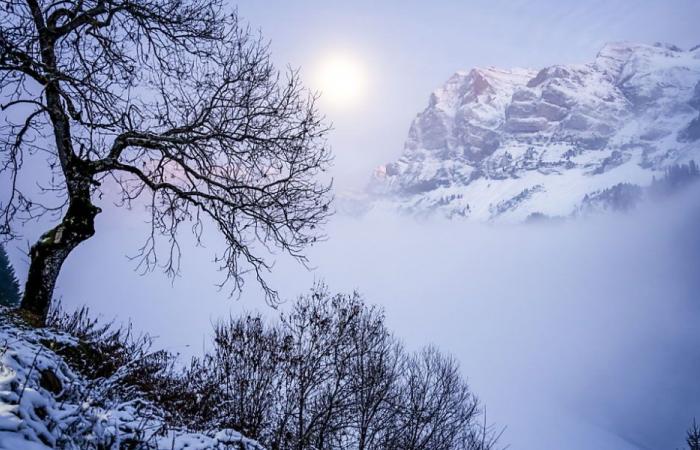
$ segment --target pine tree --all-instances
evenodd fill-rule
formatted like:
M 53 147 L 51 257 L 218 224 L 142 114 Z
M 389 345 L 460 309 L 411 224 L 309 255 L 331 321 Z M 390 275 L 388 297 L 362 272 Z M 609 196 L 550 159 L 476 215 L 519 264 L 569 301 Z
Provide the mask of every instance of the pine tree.
M 688 431 L 686 440 L 689 450 L 700 450 L 700 427 L 694 419 L 692 427 Z
M 19 283 L 4 247 L 0 244 L 0 305 L 13 307 L 19 305 L 21 299 L 20 294 Z

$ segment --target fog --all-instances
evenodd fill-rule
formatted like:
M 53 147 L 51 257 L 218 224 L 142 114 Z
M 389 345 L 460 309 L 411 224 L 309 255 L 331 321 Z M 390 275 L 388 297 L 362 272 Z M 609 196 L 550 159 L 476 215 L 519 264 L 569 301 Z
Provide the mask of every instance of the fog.
M 281 256 L 268 280 L 289 300 L 323 279 L 333 291 L 359 290 L 369 302 L 385 307 L 390 328 L 412 349 L 431 342 L 458 358 L 471 385 L 485 405 L 488 421 L 507 427 L 502 440 L 514 449 L 673 449 L 681 446 L 685 429 L 700 412 L 700 295 L 700 235 L 700 189 L 666 202 L 646 205 L 629 215 L 610 215 L 560 223 L 503 226 L 480 225 L 462 221 L 420 220 L 375 211 L 361 218 L 337 216 L 327 225 L 328 240 L 309 250 L 313 271 Z M 133 320 L 136 329 L 156 335 L 158 345 L 187 357 L 206 349 L 213 320 L 252 309 L 273 316 L 278 313 L 267 305 L 252 281 L 237 301 L 215 286 L 222 276 L 210 261 L 220 243 L 213 234 L 206 234 L 205 247 L 193 248 L 185 241 L 181 277 L 172 281 L 157 273 L 142 277 L 134 272 L 135 264 L 124 256 L 135 252 L 145 235 L 146 226 L 126 211 L 107 208 L 98 218 L 97 235 L 72 253 L 58 282 L 64 308 L 71 309 L 87 304 L 106 319 Z M 17 246 L 10 248 L 20 273 L 25 273 L 27 264 Z
M 700 261 L 700 203 L 696 192 L 672 205 L 651 205 L 633 215 L 595 218 L 582 222 L 536 226 L 491 227 L 454 222 L 414 222 L 400 218 L 376 217 L 340 225 L 319 261 L 324 279 L 337 290 L 358 287 L 371 300 L 387 307 L 390 325 L 411 345 L 433 342 L 458 356 L 477 393 L 482 396 L 490 418 L 509 427 L 503 439 L 517 449 L 565 448 L 570 449 L 676 448 L 690 418 L 700 410 L 700 387 L 697 382 L 700 371 L 700 313 L 698 265 Z

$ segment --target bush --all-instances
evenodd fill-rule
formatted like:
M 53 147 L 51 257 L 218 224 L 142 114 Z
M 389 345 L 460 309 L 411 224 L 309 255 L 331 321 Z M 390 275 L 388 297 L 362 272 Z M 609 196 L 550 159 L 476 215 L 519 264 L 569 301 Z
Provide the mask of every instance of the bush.
M 267 323 L 258 314 L 233 319 L 216 325 L 213 351 L 200 360 L 196 360 L 189 369 L 189 379 L 198 379 L 199 409 L 209 427 L 232 427 L 271 449 L 338 449 L 342 448 L 416 450 L 487 449 L 495 447 L 496 436 L 491 428 L 479 425 L 479 403 L 460 374 L 458 363 L 432 346 L 410 355 L 385 327 L 383 310 L 365 305 L 359 294 L 331 295 L 324 286 L 317 286 L 310 294 L 303 296 L 275 323 Z
M 163 351 L 149 352 L 151 341 L 147 336 L 134 337 L 129 326 L 117 328 L 112 324 L 100 325 L 83 309 L 73 314 L 51 313 L 51 325 L 79 337 L 81 345 L 53 348 L 92 379 L 107 380 L 108 389 L 101 389 L 103 395 L 122 400 L 142 398 L 168 412 L 169 424 L 204 432 L 231 427 L 271 450 L 306 449 L 485 450 L 494 448 L 498 436 L 491 427 L 479 423 L 481 413 L 478 401 L 461 375 L 457 361 L 431 346 L 410 354 L 387 329 L 383 310 L 367 305 L 356 292 L 350 295 L 332 294 L 323 286 L 316 286 L 309 294 L 301 297 L 276 322 L 267 322 L 258 314 L 233 317 L 215 324 L 213 350 L 176 371 L 175 356 Z
M 138 335 L 134 334 L 131 324 L 117 326 L 112 322 L 100 323 L 98 319 L 91 317 L 89 309 L 84 307 L 72 313 L 62 312 L 60 302 L 49 311 L 47 325 L 52 328 L 69 334 L 78 339 L 77 346 L 67 342 L 43 341 L 44 345 L 63 357 L 69 365 L 90 381 L 100 393 L 99 403 L 104 404 L 115 401 L 125 401 L 136 399 L 149 401 L 163 408 L 169 414 L 168 418 L 172 425 L 182 425 L 190 422 L 189 418 L 192 414 L 190 407 L 195 401 L 194 395 L 188 385 L 188 381 L 176 365 L 176 356 L 163 350 L 151 351 L 153 340 L 148 334 Z

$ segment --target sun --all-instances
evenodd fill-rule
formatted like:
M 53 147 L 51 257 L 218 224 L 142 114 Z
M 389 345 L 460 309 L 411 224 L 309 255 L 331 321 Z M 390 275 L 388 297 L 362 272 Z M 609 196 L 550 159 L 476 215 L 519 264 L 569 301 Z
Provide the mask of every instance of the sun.
M 350 108 L 358 105 L 365 96 L 367 88 L 367 76 L 365 68 L 359 59 L 348 54 L 336 53 L 322 58 L 315 75 L 315 84 L 321 95 L 321 101 L 336 108 Z

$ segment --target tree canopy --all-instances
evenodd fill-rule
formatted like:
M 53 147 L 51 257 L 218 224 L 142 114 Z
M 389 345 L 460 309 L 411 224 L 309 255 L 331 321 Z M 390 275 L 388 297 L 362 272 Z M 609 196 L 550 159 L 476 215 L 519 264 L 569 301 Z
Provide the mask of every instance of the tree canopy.
M 207 226 L 213 226 L 226 240 L 216 257 L 235 290 L 241 288 L 244 273 L 251 271 L 273 301 L 277 293 L 265 282 L 264 273 L 272 267 L 265 250 L 275 247 L 303 261 L 305 247 L 322 237 L 318 228 L 329 215 L 330 183 L 319 180 L 331 159 L 324 137 L 327 129 L 315 106 L 315 96 L 302 88 L 297 71 L 279 72 L 270 61 L 268 45 L 239 21 L 236 12 L 227 12 L 220 0 L 74 0 L 55 2 L 36 0 L 0 0 L 0 97 L 2 113 L 0 132 L 0 170 L 7 181 L 9 195 L 0 203 L 0 234 L 17 237 L 20 223 L 49 215 L 62 219 L 32 247 L 30 269 L 22 307 L 45 317 L 59 270 L 71 250 L 94 234 L 94 218 L 102 210 L 95 203 L 105 194 L 119 206 L 145 205 L 149 212 L 151 228 L 139 253 L 141 267 L 147 271 L 159 266 L 172 276 L 178 272 L 181 253 L 178 234 L 184 224 L 199 242 Z M 19 177 L 36 177 L 24 168 L 26 157 L 39 154 L 48 160 L 50 175 L 34 181 L 57 202 L 50 202 L 23 187 Z M 164 251 L 158 248 L 159 235 L 167 243 Z

